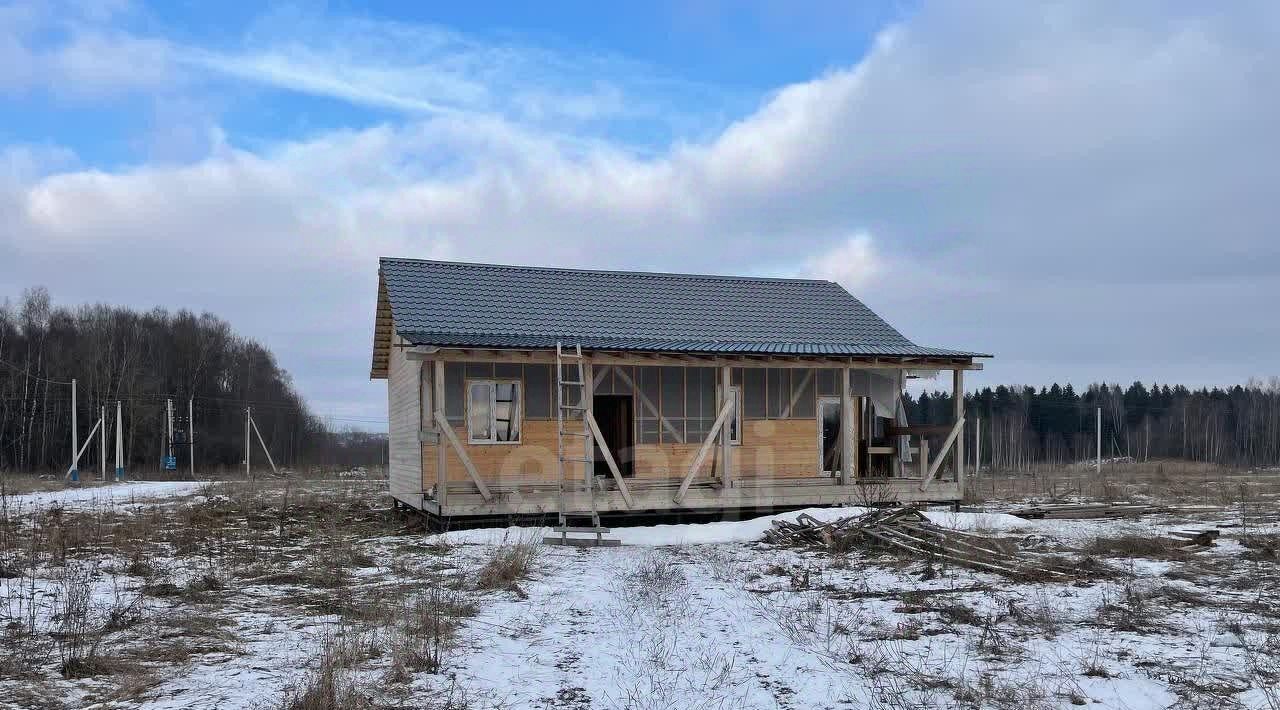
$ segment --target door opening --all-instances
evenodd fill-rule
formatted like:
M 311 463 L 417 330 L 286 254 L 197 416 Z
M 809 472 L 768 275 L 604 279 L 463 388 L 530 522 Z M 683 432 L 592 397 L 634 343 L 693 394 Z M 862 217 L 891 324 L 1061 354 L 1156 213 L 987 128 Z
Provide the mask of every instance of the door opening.
M 841 414 L 841 400 L 837 398 L 820 398 L 818 403 L 819 419 L 819 434 L 820 474 L 834 476 L 842 469 Z
M 633 461 L 634 457 L 633 424 L 632 418 L 633 406 L 633 397 L 629 395 L 598 395 L 593 397 L 593 413 L 601 433 L 613 456 L 623 477 L 631 477 L 634 473 Z M 612 476 L 600 447 L 595 446 L 594 474 L 598 476 Z

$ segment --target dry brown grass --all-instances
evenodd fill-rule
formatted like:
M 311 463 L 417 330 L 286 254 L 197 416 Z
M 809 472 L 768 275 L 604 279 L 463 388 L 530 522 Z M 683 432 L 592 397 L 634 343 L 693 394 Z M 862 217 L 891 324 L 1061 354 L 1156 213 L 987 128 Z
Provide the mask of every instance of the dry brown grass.
M 1096 474 L 1091 466 L 1068 466 L 1036 465 L 1021 471 L 992 473 L 988 471 L 969 478 L 966 493 L 976 500 L 1050 500 L 1081 499 L 1103 501 L 1154 501 L 1173 504 L 1206 504 L 1230 506 L 1239 503 L 1241 483 L 1251 487 L 1251 495 L 1274 500 L 1280 497 L 1280 476 L 1259 473 L 1199 462 L 1176 460 L 1154 460 L 1146 462 L 1104 463 L 1101 475 Z
M 476 588 L 481 590 L 510 589 L 514 588 L 517 582 L 529 575 L 541 550 L 541 542 L 535 538 L 522 538 L 511 541 L 506 541 L 494 547 L 490 557 L 477 571 L 475 583 Z
M 1152 559 L 1183 559 L 1190 555 L 1187 551 L 1167 540 L 1157 537 L 1133 534 L 1135 535 L 1099 536 L 1089 541 L 1081 550 L 1084 554 L 1099 557 L 1143 558 Z

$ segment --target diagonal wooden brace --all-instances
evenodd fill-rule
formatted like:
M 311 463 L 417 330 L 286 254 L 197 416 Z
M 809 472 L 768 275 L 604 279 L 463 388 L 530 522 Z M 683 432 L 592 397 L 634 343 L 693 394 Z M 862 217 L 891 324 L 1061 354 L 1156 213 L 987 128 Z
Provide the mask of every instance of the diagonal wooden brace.
M 451 446 L 462 462 L 467 472 L 477 487 L 483 499 L 487 502 L 491 500 L 492 496 L 487 486 L 479 475 L 474 465 L 447 419 L 442 411 L 438 410 L 434 412 L 434 417 Z
M 942 462 L 957 439 L 964 425 L 965 420 L 962 416 L 954 424 L 951 430 L 940 449 L 934 457 L 927 474 L 921 482 L 919 488 L 923 492 L 929 484 L 934 478 Z
M 675 503 L 680 503 L 686 495 L 689 488 L 698 471 L 709 452 L 718 434 L 727 424 L 728 419 L 733 411 L 733 400 L 725 402 L 719 414 L 696 456 L 674 499 Z
M 605 460 L 623 498 L 628 509 L 633 508 L 633 499 L 617 464 L 600 430 L 592 412 L 588 410 L 585 415 L 592 434 Z

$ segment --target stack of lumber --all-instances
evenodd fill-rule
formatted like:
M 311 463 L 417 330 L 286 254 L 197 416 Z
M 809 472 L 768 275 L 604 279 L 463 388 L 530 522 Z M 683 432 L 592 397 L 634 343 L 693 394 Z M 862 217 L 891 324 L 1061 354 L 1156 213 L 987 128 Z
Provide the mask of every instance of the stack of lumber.
M 1213 546 L 1220 535 L 1220 531 L 1215 529 L 1197 531 L 1193 530 L 1172 532 L 1170 542 L 1173 546 L 1191 550 L 1204 549 Z
M 1027 567 L 1011 552 L 1005 549 L 996 539 L 943 528 L 931 523 L 919 509 L 910 507 L 877 510 L 824 523 L 806 514 L 801 514 L 794 523 L 776 519 L 764 535 L 764 541 L 777 545 L 800 546 L 819 546 L 834 551 L 843 551 L 859 547 L 891 550 L 924 560 L 953 564 L 1018 577 L 1036 574 L 1053 576 L 1057 573 Z
M 1009 511 L 1009 514 L 1026 519 L 1092 519 L 1138 517 L 1149 513 L 1164 512 L 1168 509 L 1159 506 L 1138 504 L 1086 503 L 1088 504 L 1048 504 L 1029 506 Z

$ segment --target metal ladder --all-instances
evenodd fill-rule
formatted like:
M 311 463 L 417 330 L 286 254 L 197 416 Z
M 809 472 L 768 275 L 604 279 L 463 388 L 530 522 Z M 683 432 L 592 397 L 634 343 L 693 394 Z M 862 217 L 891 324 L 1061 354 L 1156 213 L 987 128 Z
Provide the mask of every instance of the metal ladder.
M 616 546 L 620 541 L 603 538 L 610 530 L 601 526 L 595 498 L 594 458 L 588 455 L 592 452 L 592 435 L 587 418 L 586 384 L 582 353 L 580 344 L 567 351 L 559 340 L 556 345 L 556 391 L 558 470 L 558 525 L 553 529 L 559 536 L 548 537 L 544 541 L 551 544 L 589 546 Z M 589 504 L 588 511 L 570 510 L 567 497 L 570 490 L 577 491 L 579 482 L 569 482 L 566 464 L 579 463 L 583 466 L 584 477 L 580 483 L 585 487 Z M 576 378 L 565 379 L 565 362 L 575 365 Z M 591 534 L 595 538 L 570 538 L 569 533 Z M 577 455 L 573 452 L 576 445 L 580 445 Z

